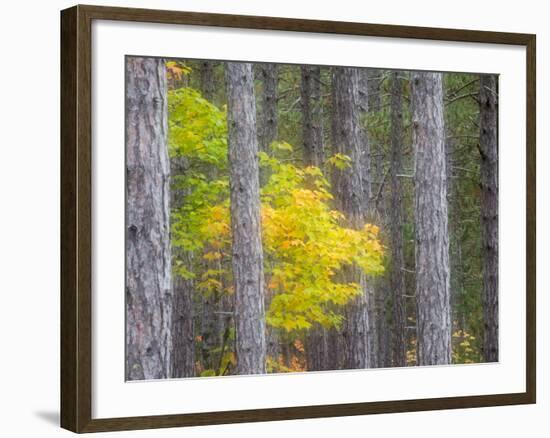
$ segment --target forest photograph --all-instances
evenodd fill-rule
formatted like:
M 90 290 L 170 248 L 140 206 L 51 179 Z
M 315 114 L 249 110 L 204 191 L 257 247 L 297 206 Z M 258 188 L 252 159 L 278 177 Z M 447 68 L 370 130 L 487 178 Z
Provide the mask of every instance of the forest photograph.
M 498 248 L 498 74 L 420 71 L 343 66 L 283 64 L 127 56 L 125 60 L 126 160 L 125 380 L 130 381 L 200 377 L 476 364 L 499 361 Z

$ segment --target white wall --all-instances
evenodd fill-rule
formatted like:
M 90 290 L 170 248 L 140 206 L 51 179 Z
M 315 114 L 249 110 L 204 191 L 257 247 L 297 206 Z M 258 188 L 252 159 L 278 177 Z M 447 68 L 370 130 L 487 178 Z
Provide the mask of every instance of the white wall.
M 59 388 L 59 340 L 59 62 L 59 10 L 74 5 L 69 0 L 4 2 L 0 28 L 3 53 L 0 71 L 0 146 L 0 185 L 2 204 L 0 216 L 0 340 L 0 410 L 0 428 L 5 436 L 39 436 L 44 438 L 69 434 L 57 427 Z M 550 36 L 544 2 L 531 0 L 517 2 L 460 0 L 454 3 L 423 0 L 415 2 L 405 0 L 362 2 L 350 0 L 303 2 L 292 0 L 236 0 L 126 1 L 112 0 L 106 3 L 90 1 L 95 4 L 324 19 L 536 33 L 538 38 L 538 209 L 538 259 L 539 403 L 535 406 L 507 407 L 251 424 L 123 433 L 110 436 L 175 436 L 200 437 L 223 436 L 227 438 L 259 435 L 263 437 L 300 436 L 328 437 L 355 434 L 379 436 L 438 437 L 444 432 L 445 438 L 471 436 L 513 437 L 523 435 L 534 437 L 547 436 L 550 386 L 544 379 L 543 366 L 549 363 L 548 350 L 542 351 L 543 340 L 549 329 L 542 315 L 550 310 L 543 295 L 545 287 L 543 257 L 550 244 L 543 223 L 550 213 L 544 206 L 542 194 L 548 184 L 541 171 L 550 165 L 542 147 L 548 128 L 542 124 L 550 96 L 544 80 L 550 73 L 545 55 L 548 50 L 545 44 Z

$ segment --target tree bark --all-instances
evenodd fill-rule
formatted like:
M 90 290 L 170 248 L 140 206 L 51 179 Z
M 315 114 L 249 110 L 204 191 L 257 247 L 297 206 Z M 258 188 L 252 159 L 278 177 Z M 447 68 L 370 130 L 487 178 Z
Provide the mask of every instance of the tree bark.
M 193 300 L 194 284 L 192 280 L 175 277 L 173 280 L 173 293 L 174 297 L 172 330 L 173 342 L 172 367 L 172 378 L 195 377 L 195 350 L 194 327 L 194 317 Z M 191 254 L 183 254 L 186 264 L 191 266 Z
M 306 337 L 306 342 L 305 347 L 306 351 L 307 371 L 313 371 L 330 370 L 329 365 L 329 352 L 328 335 L 327 331 L 321 328 L 312 328 L 308 333 Z
M 371 147 L 364 121 L 369 109 L 368 104 L 368 81 L 369 69 L 357 69 L 357 106 L 359 113 L 359 120 L 361 139 L 361 153 L 360 160 L 363 196 L 363 205 L 365 221 L 374 220 L 376 215 L 372 197 L 373 171 L 381 170 L 381 167 L 372 166 Z M 375 281 L 373 280 L 365 283 L 369 329 L 367 334 L 369 355 L 369 367 L 378 367 L 380 360 L 380 344 L 379 339 L 380 329 L 382 325 L 381 315 L 378 311 L 377 305 L 383 291 L 381 281 Z
M 126 116 L 127 204 L 128 202 L 126 242 L 126 376 L 128 380 L 171 378 L 171 356 L 173 348 L 172 333 L 172 307 L 169 208 L 169 188 L 170 166 L 167 149 L 167 84 L 164 60 L 155 58 L 128 58 L 126 65 L 127 80 L 126 97 L 127 111 Z
M 322 167 L 324 162 L 323 139 L 323 111 L 322 111 L 320 67 L 316 66 L 301 66 L 301 97 L 303 124 L 304 162 L 307 165 Z
M 449 276 L 449 255 L 448 212 L 446 187 L 445 135 L 443 103 L 442 77 L 441 73 L 414 72 L 412 76 L 411 93 L 413 109 L 413 144 L 415 152 L 415 213 L 416 259 L 417 334 L 418 345 L 417 358 L 417 365 L 438 365 L 451 363 L 451 322 Z
M 263 260 L 261 233 L 257 134 L 256 133 L 256 114 L 252 66 L 248 63 L 237 63 L 227 62 L 226 67 L 226 82 L 228 105 L 228 132 L 230 175 L 230 191 L 232 238 L 232 257 L 233 277 L 236 300 L 236 345 L 238 374 L 254 374 L 265 373 L 266 351 L 265 326 Z
M 324 162 L 323 139 L 323 117 L 321 93 L 321 70 L 319 66 L 301 66 L 301 92 L 302 122 L 302 130 L 304 149 L 304 165 L 322 168 Z M 307 367 L 308 371 L 329 370 L 328 331 L 322 327 L 312 327 L 306 335 L 305 340 Z
M 379 112 L 381 109 L 381 96 L 382 70 L 376 69 L 367 69 L 367 83 L 368 89 L 367 93 L 368 105 L 368 112 Z
M 256 72 L 260 75 L 262 86 L 262 92 L 260 96 L 258 119 L 258 134 L 259 150 L 270 153 L 270 144 L 277 139 L 278 131 L 277 101 L 278 99 L 278 65 L 270 63 L 257 64 Z M 280 353 L 278 334 L 277 329 L 267 325 L 266 330 L 267 355 L 273 360 L 277 361 Z M 262 186 L 269 180 L 269 172 L 267 168 L 262 168 L 260 171 L 260 185 Z M 266 290 L 265 303 L 266 308 L 269 308 L 273 297 L 270 291 Z
M 201 93 L 204 98 L 210 102 L 212 102 L 214 98 L 215 92 L 215 86 L 214 69 L 216 62 L 205 60 L 201 61 L 200 68 L 200 83 Z
M 173 294 L 172 334 L 173 342 L 172 365 L 172 378 L 195 377 L 195 333 L 193 296 L 195 291 L 194 279 L 185 279 L 174 275 L 172 280 Z M 193 264 L 193 254 L 172 245 L 171 249 L 172 264 L 179 260 L 191 271 Z M 182 206 L 185 202 L 186 190 L 181 189 L 175 184 L 171 184 L 170 193 L 170 202 L 172 211 Z M 170 167 L 172 183 L 176 176 L 185 174 L 187 166 L 184 157 L 173 157 L 170 161 Z
M 358 90 L 358 70 L 354 68 L 335 67 L 333 71 L 333 109 L 334 113 L 333 130 L 333 144 L 338 152 L 351 157 L 350 166 L 344 169 L 335 170 L 336 178 L 335 197 L 340 210 L 345 214 L 349 226 L 359 229 L 364 223 L 367 202 L 364 195 L 363 163 L 362 157 L 364 136 L 361 129 L 359 117 Z M 347 305 L 344 332 L 346 347 L 345 367 L 350 369 L 365 368 L 369 367 L 371 363 L 368 344 L 369 326 L 368 300 L 369 292 L 364 274 L 356 267 L 350 267 L 344 274 L 346 281 L 351 281 L 360 284 L 361 294 Z
M 398 175 L 403 174 L 403 165 L 402 161 L 403 151 L 403 101 L 402 96 L 403 80 L 399 77 L 400 71 L 393 71 L 391 75 L 391 164 L 390 168 L 391 180 L 391 201 L 390 216 L 391 250 L 392 267 L 391 272 L 391 286 L 393 293 L 393 364 L 397 367 L 406 367 L 406 335 L 405 328 L 406 324 L 405 303 L 405 281 L 403 268 L 405 267 L 403 248 L 403 191 L 401 179 Z
M 271 143 L 276 140 L 278 127 L 277 109 L 278 83 L 278 64 L 264 63 L 258 66 L 263 86 L 263 91 L 261 95 L 261 111 L 259 115 L 259 148 L 263 151 L 268 151 Z
M 497 362 L 499 358 L 498 337 L 498 199 L 498 142 L 497 77 L 493 75 L 480 75 L 480 146 L 481 164 L 480 168 L 481 180 L 481 203 L 483 278 L 484 300 L 484 354 L 486 362 Z

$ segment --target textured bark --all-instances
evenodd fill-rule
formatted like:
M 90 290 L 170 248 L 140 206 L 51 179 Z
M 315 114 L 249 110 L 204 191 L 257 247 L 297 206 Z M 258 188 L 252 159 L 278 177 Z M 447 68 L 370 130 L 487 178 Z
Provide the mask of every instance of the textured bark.
M 330 370 L 336 370 L 343 369 L 345 365 L 346 348 L 343 337 L 342 332 L 334 328 L 326 330 L 326 338 L 328 347 L 327 354 L 327 363 L 325 369 Z
M 383 75 L 382 70 L 374 69 L 367 69 L 368 103 L 368 112 L 377 112 L 381 110 L 381 86 Z
M 260 75 L 262 86 L 262 92 L 260 96 L 260 106 L 258 116 L 258 146 L 261 151 L 270 152 L 270 144 L 277 139 L 278 131 L 277 103 L 278 95 L 278 64 L 264 63 L 257 65 L 256 72 Z M 280 353 L 278 334 L 275 328 L 267 326 L 266 331 L 267 355 L 276 361 Z M 260 185 L 264 185 L 269 180 L 269 172 L 267 168 L 262 168 L 260 171 Z M 272 297 L 269 293 L 266 297 L 266 308 L 269 308 Z
M 270 144 L 276 140 L 278 127 L 277 110 L 278 64 L 264 63 L 259 65 L 259 70 L 263 86 L 263 90 L 261 96 L 261 103 L 258 124 L 258 137 L 260 150 L 264 151 L 268 151 Z
M 310 165 L 321 167 L 324 162 L 323 139 L 323 116 L 320 83 L 320 67 L 316 66 L 301 66 L 301 97 L 303 124 L 304 163 Z
M 201 93 L 204 98 L 209 101 L 212 102 L 214 98 L 215 92 L 214 68 L 216 63 L 212 61 L 208 61 L 204 60 L 206 61 L 201 61 L 200 70 L 200 83 Z
M 167 85 L 164 60 L 149 58 L 128 58 L 126 66 L 127 77 L 126 100 L 127 109 L 126 118 L 127 201 L 126 272 L 126 375 L 127 380 L 171 378 L 172 327 L 171 265 L 169 227 L 169 186 L 170 166 L 167 150 Z
M 174 276 L 172 280 L 173 294 L 172 333 L 173 342 L 172 363 L 172 378 L 192 377 L 195 375 L 195 330 L 193 297 L 195 289 L 194 280 Z M 187 165 L 183 157 L 175 157 L 170 160 L 171 181 L 170 200 L 172 210 L 181 207 L 185 201 L 186 191 L 178 188 L 174 182 L 176 176 L 185 174 Z M 184 251 L 180 248 L 172 247 L 172 264 L 179 260 L 190 270 L 192 269 L 193 259 L 192 253 Z
M 313 371 L 330 370 L 329 365 L 329 353 L 328 332 L 320 327 L 315 329 L 311 329 L 307 334 L 305 347 L 306 351 L 307 371 Z
M 435 365 L 451 363 L 451 321 L 449 271 L 449 248 L 445 145 L 445 134 L 443 104 L 442 75 L 438 73 L 414 72 L 412 76 L 411 92 L 413 111 L 413 144 L 415 152 L 415 205 L 417 334 L 418 343 L 417 360 L 418 365 Z
M 358 90 L 358 102 L 361 112 L 365 113 L 369 111 L 369 69 L 363 68 L 358 70 L 359 77 L 358 80 L 359 87 Z
M 217 313 L 219 310 L 219 300 L 216 294 L 212 293 L 208 295 L 201 294 L 200 323 L 201 349 L 202 362 L 205 369 L 215 369 L 218 359 L 214 351 L 221 346 L 221 321 Z
M 486 362 L 497 362 L 499 357 L 498 340 L 498 206 L 498 147 L 497 122 L 498 118 L 497 99 L 497 77 L 493 75 L 480 75 L 480 146 L 481 164 L 480 168 L 481 178 L 481 202 L 483 273 L 484 305 L 484 354 Z
M 377 345 L 377 356 L 376 367 L 392 367 L 392 348 L 391 329 L 388 316 L 390 312 L 387 301 L 390 293 L 389 286 L 389 281 L 384 277 L 376 280 L 375 290 L 377 291 L 376 314 L 376 333 L 378 342 Z
M 226 82 L 228 105 L 228 128 L 230 179 L 230 193 L 232 237 L 232 261 L 236 306 L 235 310 L 237 367 L 238 374 L 252 374 L 265 373 L 266 350 L 265 327 L 263 261 L 261 234 L 257 135 L 256 134 L 256 114 L 252 66 L 248 63 L 235 63 L 227 62 L 226 67 Z
M 266 326 L 266 353 L 268 357 L 277 362 L 280 354 L 280 343 L 278 333 L 276 329 L 270 326 Z M 266 305 L 268 309 L 269 307 Z
M 172 367 L 172 378 L 192 377 L 195 376 L 195 353 L 193 296 L 194 286 L 193 281 L 175 277 L 173 280 L 173 296 L 174 294 L 173 309 L 172 334 L 173 340 Z M 190 254 L 183 255 L 186 259 L 187 264 L 191 266 Z
M 358 97 L 358 70 L 354 68 L 335 67 L 333 71 L 333 109 L 334 113 L 333 130 L 333 144 L 337 152 L 347 155 L 351 158 L 350 166 L 341 170 L 335 170 L 335 197 L 339 208 L 346 216 L 349 226 L 356 228 L 363 227 L 367 203 L 364 194 L 363 163 L 362 159 L 364 134 L 360 128 Z M 368 300 L 369 294 L 365 277 L 357 267 L 350 267 L 344 274 L 345 280 L 355 282 L 361 285 L 362 293 L 347 305 L 344 332 L 346 346 L 345 367 L 352 369 L 369 367 L 371 363 L 368 346 L 369 326 Z
M 368 69 L 356 69 L 357 79 L 357 88 L 356 103 L 359 116 L 359 121 L 361 140 L 360 166 L 361 170 L 361 184 L 363 192 L 363 214 L 366 221 L 374 220 L 376 213 L 372 199 L 373 169 L 371 157 L 371 147 L 364 121 L 368 110 Z M 382 324 L 378 310 L 377 303 L 383 290 L 374 286 L 376 285 L 381 286 L 381 282 L 370 278 L 369 282 L 365 281 L 365 290 L 366 294 L 369 329 L 367 333 L 369 356 L 369 367 L 378 367 L 380 355 L 379 348 L 379 330 Z M 380 166 L 375 170 L 382 170 Z
M 403 151 L 403 102 L 402 95 L 403 81 L 399 76 L 400 72 L 394 70 L 391 74 L 391 161 L 390 169 L 391 183 L 390 231 L 391 235 L 391 258 L 392 262 L 391 275 L 391 287 L 393 294 L 393 349 L 393 365 L 399 367 L 406 366 L 406 338 L 405 327 L 406 323 L 405 302 L 405 281 L 403 268 L 405 267 L 403 247 L 403 191 L 401 179 L 398 175 L 403 174 L 403 165 L 402 161 Z
M 304 148 L 304 165 L 322 167 L 324 163 L 322 109 L 320 67 L 316 66 L 301 66 L 301 92 L 302 122 L 302 129 Z M 307 367 L 309 371 L 329 370 L 329 353 L 328 334 L 327 330 L 321 327 L 313 327 L 306 333 L 305 340 Z

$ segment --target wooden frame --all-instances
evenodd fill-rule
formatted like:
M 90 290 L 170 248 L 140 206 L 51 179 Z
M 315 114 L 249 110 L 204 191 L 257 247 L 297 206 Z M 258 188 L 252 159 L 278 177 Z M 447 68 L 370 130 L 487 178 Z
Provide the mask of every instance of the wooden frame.
M 76 6 L 61 12 L 61 426 L 75 432 L 91 432 L 279 420 L 477 407 L 536 403 L 536 152 L 535 148 L 536 130 L 536 36 L 529 34 L 507 33 L 295 19 L 88 6 Z M 527 312 L 526 331 L 526 392 L 505 394 L 298 407 L 190 414 L 101 419 L 92 419 L 92 368 L 91 225 L 92 158 L 91 153 L 91 20 L 108 20 L 212 26 L 405 38 L 518 45 L 526 47 L 527 159 L 526 228 L 526 308 Z

